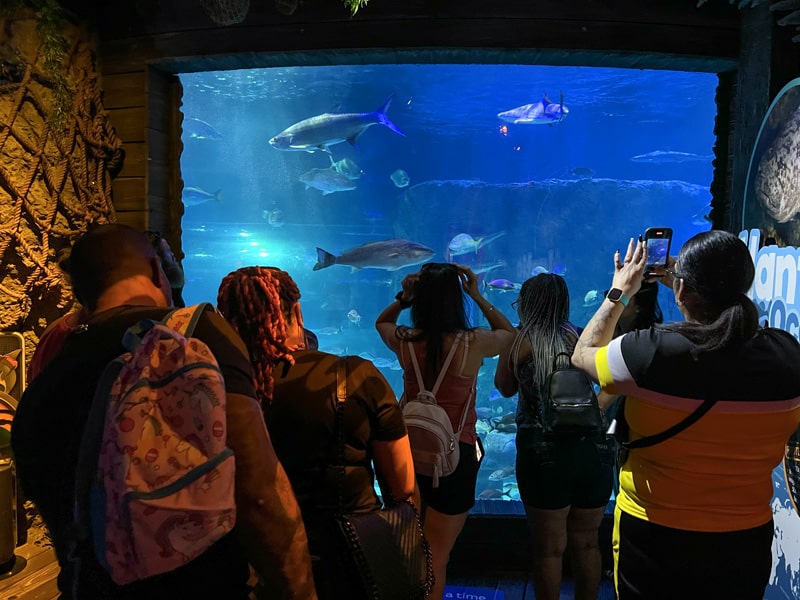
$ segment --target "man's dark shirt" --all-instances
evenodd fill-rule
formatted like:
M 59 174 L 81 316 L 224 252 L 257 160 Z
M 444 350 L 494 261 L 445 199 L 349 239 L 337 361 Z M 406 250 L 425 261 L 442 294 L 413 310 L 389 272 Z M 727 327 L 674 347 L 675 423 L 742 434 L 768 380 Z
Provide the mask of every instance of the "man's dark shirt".
M 88 542 L 80 546 L 80 572 L 77 594 L 73 593 L 74 579 L 73 562 L 66 559 L 72 515 L 77 457 L 89 408 L 101 373 L 109 362 L 124 352 L 121 342 L 124 331 L 144 318 L 159 320 L 169 311 L 165 308 L 129 307 L 111 309 L 97 315 L 86 331 L 76 331 L 69 336 L 60 352 L 31 384 L 23 395 L 13 425 L 12 441 L 18 476 L 26 497 L 37 505 L 53 539 L 60 566 L 59 585 L 63 598 L 100 599 L 175 600 L 181 598 L 247 598 L 248 563 L 231 533 L 225 536 L 199 557 L 179 569 L 124 586 L 117 586 L 94 558 L 94 552 Z M 242 342 L 220 315 L 206 311 L 198 323 L 193 336 L 207 343 L 220 365 L 227 392 L 255 397 L 251 366 Z

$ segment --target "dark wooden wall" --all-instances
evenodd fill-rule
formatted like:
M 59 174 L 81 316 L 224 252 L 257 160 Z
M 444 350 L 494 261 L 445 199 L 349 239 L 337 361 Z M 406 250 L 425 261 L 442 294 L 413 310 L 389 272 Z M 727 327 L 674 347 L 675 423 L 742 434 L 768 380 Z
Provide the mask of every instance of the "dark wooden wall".
M 179 163 L 180 86 L 172 73 L 278 65 L 400 62 L 409 60 L 406 51 L 414 51 L 414 62 L 468 62 L 606 66 L 638 68 L 696 70 L 734 74 L 740 53 L 740 11 L 721 0 L 711 0 L 699 9 L 693 0 L 371 0 L 354 18 L 337 0 L 306 0 L 291 17 L 279 14 L 271 0 L 251 0 L 249 13 L 244 22 L 228 27 L 217 26 L 203 11 L 198 0 L 118 0 L 114 1 L 64 0 L 72 10 L 93 22 L 98 38 L 98 55 L 106 106 L 126 152 L 125 167 L 114 185 L 114 200 L 120 222 L 161 230 L 175 248 L 180 248 L 181 185 Z M 729 179 L 726 168 L 718 170 L 726 183 Z

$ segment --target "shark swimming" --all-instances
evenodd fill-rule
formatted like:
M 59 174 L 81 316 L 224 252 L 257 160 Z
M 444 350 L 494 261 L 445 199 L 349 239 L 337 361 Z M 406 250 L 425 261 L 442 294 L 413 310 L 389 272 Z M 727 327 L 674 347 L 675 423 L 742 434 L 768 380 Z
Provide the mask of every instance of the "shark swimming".
M 667 151 L 657 150 L 649 153 L 634 156 L 629 159 L 633 162 L 659 164 L 697 162 L 704 162 L 714 160 L 714 155 L 700 155 L 692 153 L 673 151 Z
M 565 119 L 569 112 L 568 108 L 563 104 L 563 92 L 560 96 L 560 103 L 552 103 L 545 94 L 540 102 L 521 106 L 510 110 L 498 113 L 498 118 L 504 121 L 515 124 L 551 125 L 555 123 L 559 123 Z
M 346 141 L 354 145 L 362 133 L 372 125 L 380 124 L 400 135 L 405 137 L 404 133 L 390 121 L 386 113 L 395 94 L 391 94 L 380 106 L 376 111 L 368 113 L 325 113 L 297 122 L 269 140 L 270 146 L 283 151 L 302 151 L 309 152 L 322 151 L 330 153 L 329 146 Z

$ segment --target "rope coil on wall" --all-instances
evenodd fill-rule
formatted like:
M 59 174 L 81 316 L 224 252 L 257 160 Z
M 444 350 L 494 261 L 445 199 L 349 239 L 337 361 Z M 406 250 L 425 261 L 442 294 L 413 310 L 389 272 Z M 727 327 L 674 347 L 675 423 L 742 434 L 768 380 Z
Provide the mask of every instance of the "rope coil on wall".
M 32 58 L 21 53 L 17 65 L 22 76 L 3 78 L 0 88 L 0 264 L 0 331 L 29 330 L 39 332 L 47 320 L 42 313 L 47 305 L 63 310 L 72 303 L 72 294 L 57 265 L 57 252 L 68 247 L 90 224 L 115 221 L 116 217 L 111 200 L 111 166 L 119 167 L 122 155 L 121 143 L 112 130 L 102 105 L 92 51 L 82 40 L 72 44 L 64 64 L 71 85 L 75 91 L 70 112 L 62 125 L 56 125 L 49 118 L 54 107 L 53 86 L 41 66 L 41 46 L 32 52 Z

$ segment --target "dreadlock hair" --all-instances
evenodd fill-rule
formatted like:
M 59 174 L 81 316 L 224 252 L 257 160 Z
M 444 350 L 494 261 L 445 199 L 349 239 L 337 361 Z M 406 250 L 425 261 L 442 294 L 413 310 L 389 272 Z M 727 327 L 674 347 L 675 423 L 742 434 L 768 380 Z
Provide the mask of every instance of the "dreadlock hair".
M 411 308 L 411 321 L 418 334 L 410 337 L 403 337 L 407 329 L 397 330 L 398 335 L 412 341 L 424 341 L 426 346 L 426 354 L 424 371 L 426 378 L 432 381 L 438 372 L 443 358 L 443 340 L 448 334 L 471 330 L 467 318 L 459 271 L 455 265 L 447 263 L 426 263 L 421 268 L 414 292 L 414 302 Z
M 535 389 L 540 389 L 553 368 L 553 360 L 557 353 L 571 351 L 567 346 L 567 339 L 572 331 L 567 328 L 570 307 L 568 290 L 565 280 L 561 276 L 548 273 L 542 273 L 526 280 L 521 287 L 518 299 L 518 310 L 520 318 L 520 331 L 512 345 L 511 353 L 515 367 L 515 374 L 519 379 L 519 351 L 522 340 L 528 339 L 531 349 Z
M 273 369 L 282 361 L 287 368 L 294 363 L 290 348 L 286 347 L 287 323 L 292 309 L 301 296 L 297 285 L 288 273 L 273 267 L 252 266 L 241 268 L 229 274 L 221 281 L 217 299 L 218 309 L 244 341 L 254 367 L 256 390 L 260 402 L 264 405 L 271 402 L 274 385 Z

